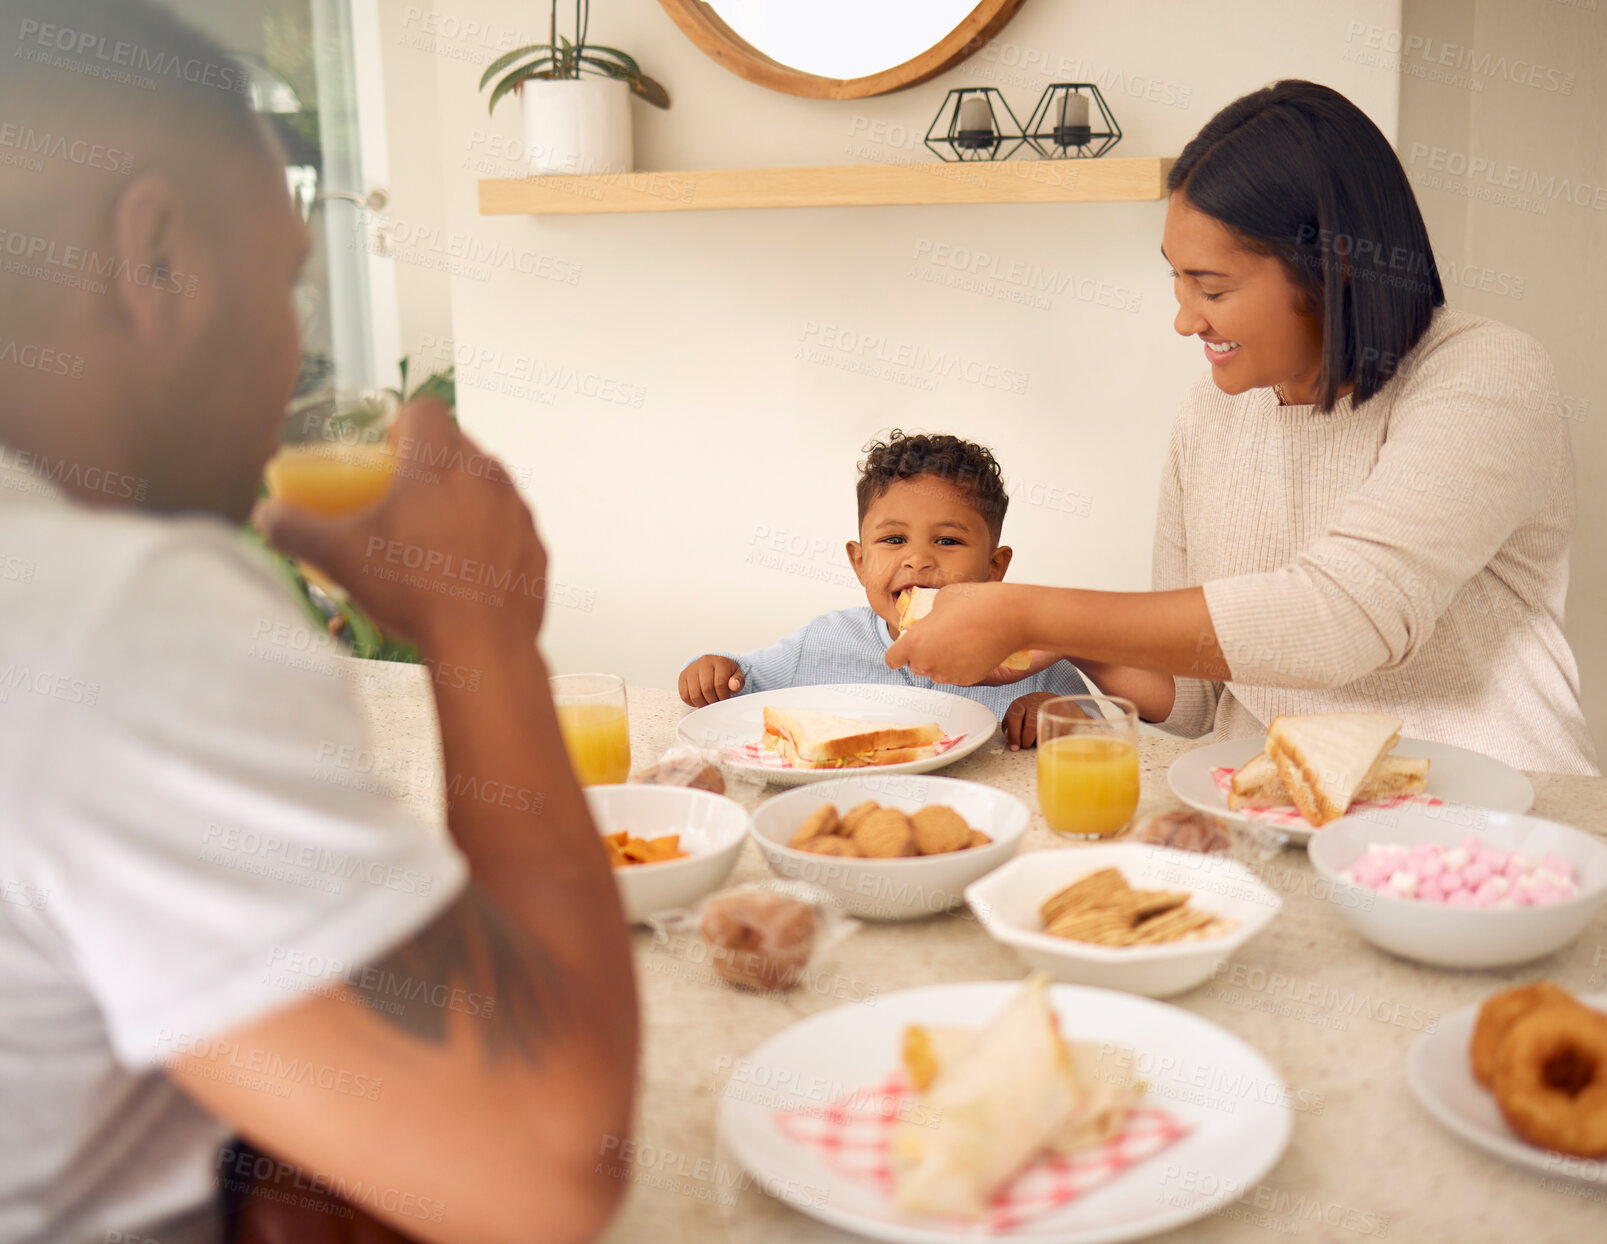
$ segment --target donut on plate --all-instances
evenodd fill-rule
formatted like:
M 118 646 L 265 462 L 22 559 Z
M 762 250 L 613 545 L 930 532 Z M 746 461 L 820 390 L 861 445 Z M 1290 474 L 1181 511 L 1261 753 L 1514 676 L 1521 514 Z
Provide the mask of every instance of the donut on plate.
M 1529 1142 L 1576 1157 L 1595 1158 L 1607 1155 L 1607 1016 L 1568 999 L 1568 1004 L 1545 1003 L 1516 1019 L 1501 1042 L 1493 1084 L 1495 1098 L 1508 1124 Z
M 1501 1044 L 1515 1022 L 1541 1005 L 1552 1004 L 1578 1005 L 1570 994 L 1550 982 L 1541 981 L 1506 990 L 1487 999 L 1480 1009 L 1471 1041 L 1471 1063 L 1475 1079 L 1488 1090 L 1491 1086 L 1499 1060 Z

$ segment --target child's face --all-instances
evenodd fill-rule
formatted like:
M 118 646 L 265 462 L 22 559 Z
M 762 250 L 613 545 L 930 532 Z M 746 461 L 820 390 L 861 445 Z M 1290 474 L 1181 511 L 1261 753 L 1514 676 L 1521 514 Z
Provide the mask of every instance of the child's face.
M 986 522 L 968 492 L 935 475 L 922 475 L 894 481 L 870 504 L 860 528 L 860 540 L 847 543 L 847 554 L 873 610 L 887 622 L 894 637 L 898 636 L 897 597 L 902 590 L 915 586 L 939 588 L 949 584 L 1003 579 L 1013 551 L 1005 545 L 995 548 Z

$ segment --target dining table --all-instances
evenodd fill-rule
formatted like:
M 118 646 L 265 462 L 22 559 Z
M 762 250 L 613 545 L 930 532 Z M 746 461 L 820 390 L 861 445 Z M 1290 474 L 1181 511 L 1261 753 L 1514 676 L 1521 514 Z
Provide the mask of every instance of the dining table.
M 1581 995 L 1607 991 L 1607 908 L 1565 948 L 1539 961 L 1497 970 L 1447 970 L 1420 965 L 1377 949 L 1356 934 L 1300 847 L 1286 845 L 1253 858 L 1250 866 L 1284 901 L 1278 916 L 1205 983 L 1167 1001 L 1242 1038 L 1283 1075 L 1293 1119 L 1289 1146 L 1274 1167 L 1207 1217 L 1153 1238 L 1209 1244 L 1290 1236 L 1311 1240 L 1585 1241 L 1607 1239 L 1607 1185 L 1523 1169 L 1468 1144 L 1433 1120 L 1407 1087 L 1407 1050 L 1442 1017 L 1513 984 L 1545 977 Z M 785 1028 L 828 1008 L 871 1005 L 897 990 L 956 982 L 1023 980 L 1026 967 L 963 907 L 911 921 L 861 922 L 792 993 L 745 993 L 719 980 L 693 941 L 641 926 L 632 935 L 643 1031 L 637 1113 L 628 1155 L 615 1137 L 600 1145 L 599 1166 L 629 1181 L 629 1190 L 604 1239 L 611 1244 L 818 1244 L 862 1238 L 816 1220 L 788 1203 L 810 1200 L 808 1183 L 767 1188 L 746 1173 L 719 1140 L 716 1117 L 723 1097 L 764 1092 L 744 1058 Z M 406 775 L 401 794 L 424 819 L 446 825 L 440 742 L 428 679 L 422 667 L 365 662 L 352 680 L 366 716 L 376 770 Z M 1036 755 L 1012 750 L 999 736 L 936 774 L 988 784 L 1020 798 L 1033 812 L 1019 852 L 1080 850 L 1048 827 L 1035 800 Z M 1607 838 L 1607 778 L 1533 772 L 1533 814 Z M 633 771 L 646 767 L 677 743 L 677 724 L 690 710 L 671 690 L 631 685 L 627 691 Z M 1183 806 L 1167 785 L 1167 768 L 1183 753 L 1207 743 L 1145 732 L 1140 738 L 1141 791 L 1137 817 Z M 751 840 L 744 845 L 727 885 L 761 881 L 772 874 Z M 786 788 L 738 783 L 728 793 L 750 810 Z M 1173 1173 L 1180 1203 L 1212 1177 L 1208 1170 Z

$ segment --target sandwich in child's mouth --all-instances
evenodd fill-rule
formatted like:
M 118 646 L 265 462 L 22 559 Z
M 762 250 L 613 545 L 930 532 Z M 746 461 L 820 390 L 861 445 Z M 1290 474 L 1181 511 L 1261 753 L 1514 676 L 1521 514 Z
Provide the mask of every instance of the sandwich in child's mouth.
M 929 614 L 935 603 L 939 589 L 923 587 L 911 587 L 900 592 L 897 599 L 899 627 L 901 631 L 908 628 Z M 1031 651 L 1023 650 L 1011 654 L 1001 663 L 1007 668 L 1014 670 L 1029 669 L 1031 661 Z

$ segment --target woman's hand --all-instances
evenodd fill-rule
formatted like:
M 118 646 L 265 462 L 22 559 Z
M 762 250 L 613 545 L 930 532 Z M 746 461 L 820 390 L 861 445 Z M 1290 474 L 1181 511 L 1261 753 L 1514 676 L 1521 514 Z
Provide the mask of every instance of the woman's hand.
M 1034 588 L 999 582 L 950 584 L 939 591 L 931 612 L 914 627 L 907 628 L 885 654 L 886 665 L 894 669 L 908 666 L 913 674 L 951 685 L 974 685 L 996 674 L 1004 659 L 1027 644 L 1023 629 L 1025 595 Z
M 1030 678 L 1042 672 L 1064 658 L 1062 653 L 1039 649 L 1030 650 L 1030 663 L 1025 669 L 1012 668 L 1002 664 L 994 669 L 990 674 L 980 680 L 978 685 L 992 686 L 1007 685 Z

